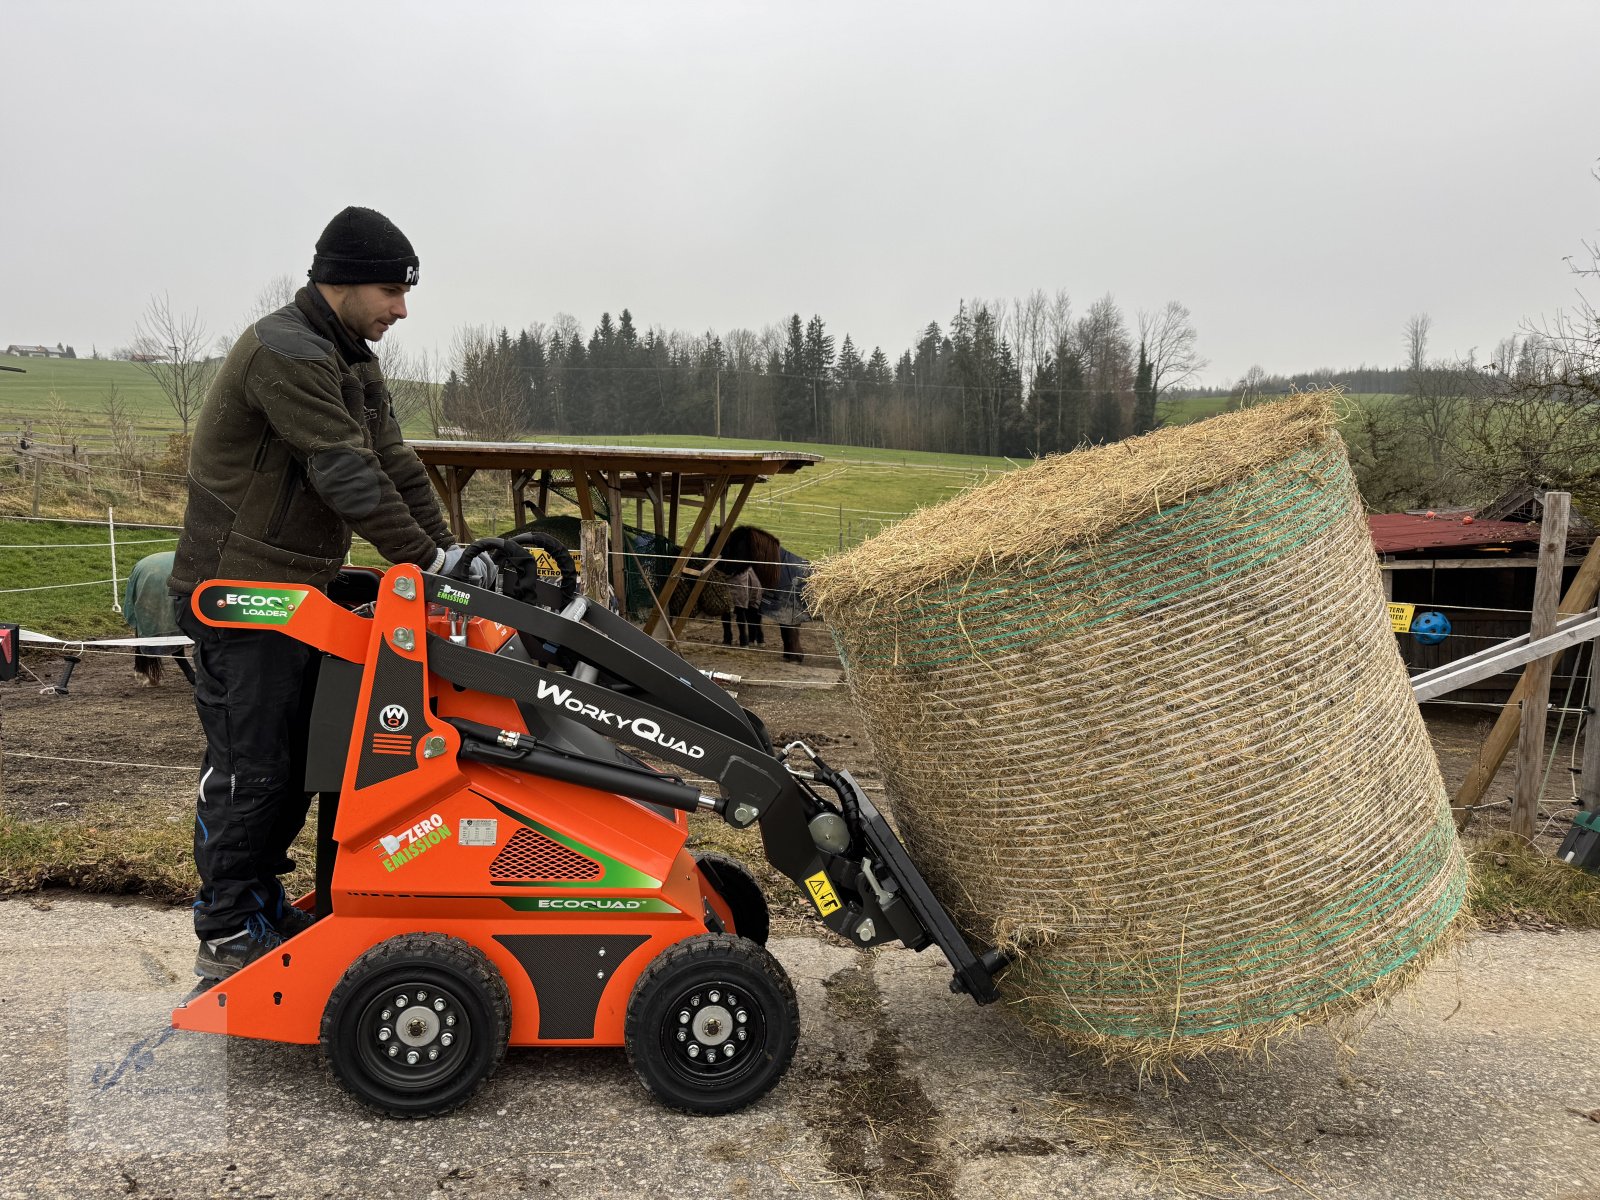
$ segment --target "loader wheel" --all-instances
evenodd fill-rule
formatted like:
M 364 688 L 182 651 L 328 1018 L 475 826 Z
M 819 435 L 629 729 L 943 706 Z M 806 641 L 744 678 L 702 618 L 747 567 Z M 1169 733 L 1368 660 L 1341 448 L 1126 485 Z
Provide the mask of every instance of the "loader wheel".
M 774 1087 L 789 1066 L 797 1043 L 799 1018 L 794 989 L 778 961 L 764 948 L 744 939 L 718 933 L 690 937 L 664 950 L 646 968 L 634 986 L 627 1009 L 624 1036 L 629 1059 L 647 1089 L 662 1103 L 689 1112 L 711 1115 L 736 1110 L 755 1101 Z
M 396 936 L 373 947 L 354 962 L 332 991 L 322 1017 L 320 1039 L 334 1076 L 345 1089 L 368 1105 L 397 1118 L 439 1115 L 461 1105 L 481 1086 L 503 1059 L 509 1035 L 511 1000 L 501 975 L 483 953 L 463 940 L 440 934 L 421 933 Z
M 714 852 L 701 852 L 694 855 L 697 864 L 705 878 L 726 903 L 732 914 L 735 934 L 764 946 L 768 940 L 770 925 L 769 909 L 763 893 L 750 872 L 736 859 Z

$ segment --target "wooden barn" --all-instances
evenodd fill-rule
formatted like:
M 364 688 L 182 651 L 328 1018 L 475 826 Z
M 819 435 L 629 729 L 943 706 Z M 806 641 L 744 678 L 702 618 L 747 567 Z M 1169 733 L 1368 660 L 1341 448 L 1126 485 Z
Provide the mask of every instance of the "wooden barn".
M 1542 492 L 1527 487 L 1479 511 L 1413 512 L 1370 515 L 1369 524 L 1388 596 L 1394 603 L 1415 605 L 1415 612 L 1439 611 L 1450 621 L 1451 633 L 1440 643 L 1428 645 L 1409 632 L 1397 634 L 1402 656 L 1413 673 L 1441 665 L 1528 632 L 1542 517 Z M 1497 676 L 1449 695 L 1449 702 L 1502 705 L 1518 678 L 1515 672 Z M 1570 582 L 1595 534 L 1594 528 L 1574 513 L 1570 524 L 1563 590 Z M 1557 662 L 1551 692 L 1552 707 L 1561 707 L 1576 670 L 1587 673 L 1587 648 L 1567 653 Z M 1582 691 L 1581 673 L 1575 683 L 1574 697 Z

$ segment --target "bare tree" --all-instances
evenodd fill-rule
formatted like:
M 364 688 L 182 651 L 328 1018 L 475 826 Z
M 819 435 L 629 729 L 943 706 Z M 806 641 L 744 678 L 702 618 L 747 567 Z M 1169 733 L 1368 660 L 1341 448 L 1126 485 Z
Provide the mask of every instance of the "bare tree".
M 111 440 L 112 454 L 115 465 L 125 473 L 139 469 L 143 457 L 139 439 L 124 396 L 113 381 L 102 395 L 102 411 Z
M 179 418 L 185 439 L 202 402 L 213 371 L 213 365 L 206 357 L 207 331 L 197 312 L 185 314 L 174 309 L 169 296 L 164 293 L 151 298 L 135 329 L 134 345 L 138 364 L 161 391 Z
M 523 398 L 513 363 L 508 355 L 498 352 L 495 335 L 487 326 L 465 326 L 457 329 L 452 345 L 450 370 L 457 386 L 442 400 L 451 407 L 446 415 L 450 423 L 463 429 L 472 437 L 492 441 L 512 440 L 523 431 Z
M 1411 315 L 1404 327 L 1406 362 L 1407 394 L 1396 401 L 1401 427 L 1415 436 L 1427 456 L 1427 482 L 1416 499 L 1418 503 L 1439 504 L 1459 500 L 1452 441 L 1457 438 L 1469 392 L 1476 390 L 1478 371 L 1471 361 L 1430 361 L 1426 353 L 1432 319 L 1425 313 Z
M 425 424 L 434 438 L 439 438 L 445 421 L 443 411 L 443 388 L 436 360 L 430 352 L 425 350 L 410 352 L 400 344 L 386 339 L 378 344 L 379 361 L 389 392 L 396 418 L 403 428 L 417 424 Z
M 1267 374 L 1259 364 L 1253 364 L 1235 384 L 1232 393 L 1234 407 L 1241 409 L 1249 407 L 1260 402 L 1266 398 L 1266 390 Z
M 1152 387 L 1158 399 L 1168 390 L 1182 385 L 1195 377 L 1208 363 L 1197 351 L 1197 334 L 1189 309 L 1177 300 L 1172 300 L 1155 313 L 1141 311 L 1138 316 L 1139 338 L 1144 343 L 1151 370 Z
M 1503 351 L 1511 369 L 1507 372 L 1498 358 L 1473 381 L 1481 390 L 1464 409 L 1455 434 L 1458 468 L 1469 490 L 1486 501 L 1514 486 L 1529 484 L 1572 492 L 1575 502 L 1591 513 L 1600 511 L 1600 322 L 1590 315 L 1594 310 L 1580 307 L 1576 312 L 1547 319 Z

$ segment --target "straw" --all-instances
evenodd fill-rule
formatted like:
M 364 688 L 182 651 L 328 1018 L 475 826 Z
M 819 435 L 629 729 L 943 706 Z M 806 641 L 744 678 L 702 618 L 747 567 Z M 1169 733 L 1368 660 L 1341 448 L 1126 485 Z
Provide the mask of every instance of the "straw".
M 1389 628 L 1379 573 L 1327 392 L 1048 460 L 914 516 L 816 569 L 811 594 L 827 614 L 908 848 L 969 937 L 1014 948 L 1020 959 L 1002 978 L 1012 1010 L 1033 1027 L 1116 1056 L 1155 1062 L 1256 1045 L 1272 1035 L 1349 1010 L 1397 988 L 1446 944 L 1467 877 L 1435 758 Z

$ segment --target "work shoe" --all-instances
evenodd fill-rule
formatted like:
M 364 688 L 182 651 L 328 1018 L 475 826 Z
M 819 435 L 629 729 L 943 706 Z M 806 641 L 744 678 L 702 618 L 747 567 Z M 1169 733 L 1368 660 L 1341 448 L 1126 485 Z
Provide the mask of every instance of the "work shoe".
M 261 913 L 250 915 L 243 931 L 223 938 L 201 940 L 194 968 L 195 974 L 203 979 L 222 980 L 281 945 L 286 938 Z
M 291 938 L 309 928 L 316 923 L 317 918 L 311 913 L 286 903 L 278 917 L 273 923 L 278 931 L 286 939 Z

